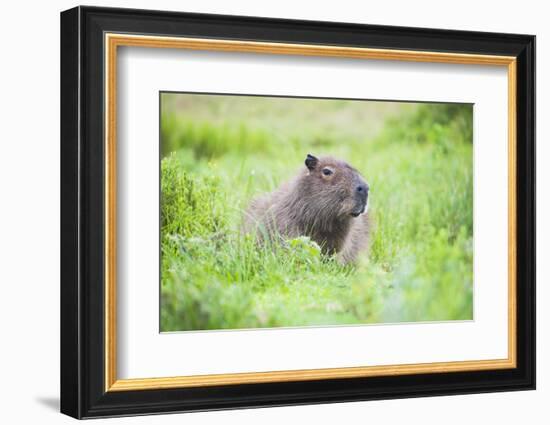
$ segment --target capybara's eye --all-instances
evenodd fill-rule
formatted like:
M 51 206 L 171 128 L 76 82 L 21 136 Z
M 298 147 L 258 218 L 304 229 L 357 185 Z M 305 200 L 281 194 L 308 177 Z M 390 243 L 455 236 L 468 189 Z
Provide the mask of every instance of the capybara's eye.
M 324 168 L 322 171 L 322 173 L 326 176 L 328 176 L 334 173 L 333 172 L 332 170 L 328 168 Z

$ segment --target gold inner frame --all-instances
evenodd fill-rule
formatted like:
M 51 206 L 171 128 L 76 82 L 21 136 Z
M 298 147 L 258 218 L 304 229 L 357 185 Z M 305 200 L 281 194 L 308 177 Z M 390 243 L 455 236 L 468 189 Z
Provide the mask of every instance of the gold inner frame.
M 503 56 L 366 48 L 208 39 L 168 37 L 106 33 L 105 40 L 105 195 L 105 391 L 120 391 L 260 383 L 415 374 L 505 369 L 516 368 L 516 250 L 516 153 L 516 58 L 512 56 Z M 116 246 L 116 186 L 116 150 L 117 50 L 119 46 L 240 52 L 385 60 L 502 66 L 507 67 L 508 77 L 508 357 L 504 359 L 444 362 L 296 370 L 165 377 L 161 378 L 117 379 L 116 367 L 117 357 L 116 292 L 116 267 L 117 263 Z

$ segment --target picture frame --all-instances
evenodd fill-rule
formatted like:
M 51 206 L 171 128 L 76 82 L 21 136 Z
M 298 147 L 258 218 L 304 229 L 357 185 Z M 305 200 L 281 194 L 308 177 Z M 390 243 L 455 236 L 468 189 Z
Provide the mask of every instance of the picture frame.
M 124 9 L 117 9 L 80 6 L 61 13 L 61 412 L 76 418 L 83 418 L 352 401 L 535 389 L 535 36 L 525 35 L 412 28 Z M 506 332 L 508 352 L 507 358 L 345 367 L 310 368 L 235 373 L 120 379 L 118 373 L 117 342 L 120 336 L 117 321 L 117 224 L 117 191 L 117 121 L 120 116 L 116 94 L 120 85 L 117 55 L 121 47 L 132 47 L 299 57 L 391 61 L 405 65 L 410 63 L 479 65 L 501 67 L 507 71 L 508 150 L 507 211 L 500 213 L 508 219 L 507 312 Z

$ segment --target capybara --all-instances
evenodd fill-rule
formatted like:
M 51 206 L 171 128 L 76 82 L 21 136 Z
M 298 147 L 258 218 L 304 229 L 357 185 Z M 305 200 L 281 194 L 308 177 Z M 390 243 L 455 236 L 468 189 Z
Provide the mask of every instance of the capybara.
M 329 157 L 318 157 L 308 154 L 305 160 L 305 167 L 292 179 L 283 184 L 273 192 L 254 199 L 245 214 L 244 227 L 247 232 L 254 231 L 261 242 L 267 238 L 272 241 L 278 238 L 287 239 L 303 236 L 307 236 L 318 244 L 325 255 L 334 256 L 342 263 L 354 263 L 359 253 L 367 248 L 369 236 L 369 220 L 367 212 L 368 206 L 369 186 L 357 170 L 344 161 Z

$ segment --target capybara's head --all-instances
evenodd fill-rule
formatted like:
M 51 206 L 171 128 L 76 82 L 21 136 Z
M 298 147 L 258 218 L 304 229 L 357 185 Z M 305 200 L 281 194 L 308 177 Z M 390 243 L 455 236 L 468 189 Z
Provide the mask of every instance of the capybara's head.
M 305 160 L 307 171 L 302 180 L 302 193 L 308 201 L 315 204 L 311 210 L 315 210 L 322 214 L 329 214 L 334 218 L 357 217 L 366 211 L 368 206 L 369 186 L 357 170 L 345 162 L 331 157 L 318 157 L 308 154 Z

